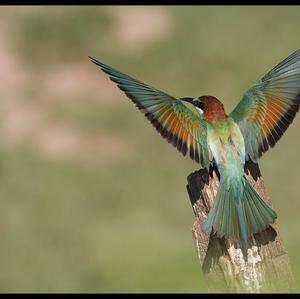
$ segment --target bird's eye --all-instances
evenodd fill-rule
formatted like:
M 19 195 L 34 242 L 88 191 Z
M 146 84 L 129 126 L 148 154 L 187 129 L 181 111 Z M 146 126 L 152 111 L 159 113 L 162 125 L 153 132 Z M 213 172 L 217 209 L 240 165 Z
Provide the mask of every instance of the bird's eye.
M 197 100 L 196 102 L 195 100 L 195 106 L 203 110 L 205 108 L 205 104 L 201 101 Z

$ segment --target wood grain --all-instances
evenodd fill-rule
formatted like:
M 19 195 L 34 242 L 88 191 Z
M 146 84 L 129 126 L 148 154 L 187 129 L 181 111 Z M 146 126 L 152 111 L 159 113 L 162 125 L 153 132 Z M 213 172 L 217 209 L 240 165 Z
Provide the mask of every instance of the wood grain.
M 198 255 L 207 284 L 209 291 L 214 292 L 248 292 L 252 293 L 261 292 L 291 292 L 295 289 L 295 285 L 288 255 L 280 237 L 278 225 L 274 223 L 265 230 L 254 235 L 250 241 L 247 256 L 243 255 L 238 241 L 231 239 L 218 238 L 212 234 L 208 234 L 202 231 L 201 227 L 211 208 L 219 185 L 219 175 L 216 169 L 211 168 L 209 172 L 204 169 L 199 170 L 192 173 L 187 177 L 188 183 L 187 188 L 190 199 L 196 218 L 192 229 L 192 233 Z M 272 207 L 271 198 L 267 195 L 264 184 L 258 165 L 252 162 L 247 162 L 245 166 L 245 171 L 250 182 L 266 202 Z

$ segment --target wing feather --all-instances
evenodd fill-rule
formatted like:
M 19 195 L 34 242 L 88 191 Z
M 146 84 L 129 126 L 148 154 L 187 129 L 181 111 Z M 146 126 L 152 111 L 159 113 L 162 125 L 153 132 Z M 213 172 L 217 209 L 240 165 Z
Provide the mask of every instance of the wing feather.
M 188 153 L 191 158 L 197 162 L 201 163 L 202 167 L 208 168 L 211 161 L 208 160 L 211 155 L 208 148 L 206 140 L 206 132 L 205 121 L 200 119 L 195 113 L 177 99 L 159 90 L 129 76 L 109 66 L 104 64 L 97 60 L 90 57 L 92 62 L 99 66 L 103 71 L 109 75 L 111 80 L 116 83 L 119 88 L 129 97 L 138 108 L 147 118 L 162 136 L 165 139 L 180 151 L 184 156 Z
M 271 70 L 255 85 L 245 92 L 241 100 L 230 115 L 238 124 L 244 136 L 247 157 L 256 162 L 261 155 L 276 144 L 293 121 L 297 112 L 299 111 L 300 99 L 300 49 L 298 49 Z

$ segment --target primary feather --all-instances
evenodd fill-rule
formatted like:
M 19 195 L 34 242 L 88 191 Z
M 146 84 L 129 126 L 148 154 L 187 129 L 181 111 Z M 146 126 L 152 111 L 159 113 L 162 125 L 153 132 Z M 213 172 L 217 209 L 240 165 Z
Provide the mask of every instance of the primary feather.
M 275 145 L 292 122 L 296 114 L 299 110 L 300 100 L 300 48 L 276 66 L 269 72 L 255 85 L 245 92 L 242 99 L 230 115 L 239 125 L 244 137 L 247 156 L 256 162 L 262 154 Z
M 189 154 L 191 158 L 202 165 L 202 167 L 209 168 L 209 152 L 207 144 L 206 132 L 203 121 L 192 111 L 177 99 L 159 90 L 129 76 L 95 59 L 90 57 L 91 61 L 100 67 L 106 73 L 110 75 L 110 79 L 115 82 L 118 86 L 135 104 L 153 125 L 161 135 L 164 138 L 175 147 L 184 155 Z

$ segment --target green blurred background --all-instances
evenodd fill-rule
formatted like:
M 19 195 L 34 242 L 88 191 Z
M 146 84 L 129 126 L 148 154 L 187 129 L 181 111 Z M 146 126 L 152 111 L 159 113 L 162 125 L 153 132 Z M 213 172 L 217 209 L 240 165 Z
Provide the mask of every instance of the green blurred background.
M 196 6 L 156 6 L 50 7 L 42 6 L 16 7 L 2 6 L 0 10 L 0 94 L 1 98 L 0 189 L 1 206 L 0 213 L 0 292 L 207 292 L 193 242 L 191 232 L 194 216 L 186 190 L 186 176 L 198 168 L 197 164 L 182 156 L 163 139 L 135 107 L 97 67 L 89 62 L 88 55 L 92 56 L 175 96 L 198 96 L 209 93 L 222 99 L 229 113 L 239 100 L 243 92 L 274 66 L 300 46 L 300 7 L 260 6 Z M 300 280 L 299 197 L 299 130 L 300 120 L 299 115 L 276 147 L 265 155 L 260 163 L 266 186 L 279 217 L 278 221 L 283 241 L 289 253 L 296 280 Z

